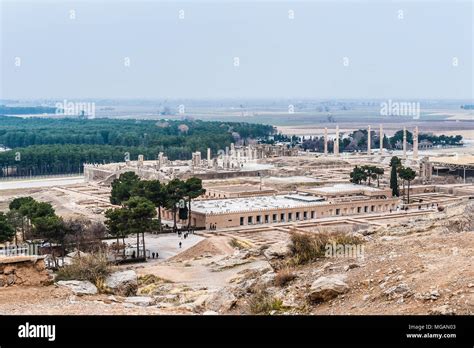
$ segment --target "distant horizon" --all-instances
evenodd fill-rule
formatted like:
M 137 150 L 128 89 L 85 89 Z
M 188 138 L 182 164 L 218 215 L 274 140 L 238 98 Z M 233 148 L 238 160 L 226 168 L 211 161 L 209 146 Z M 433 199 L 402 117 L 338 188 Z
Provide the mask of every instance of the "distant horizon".
M 39 97 L 33 98 L 0 98 L 0 102 L 9 101 L 43 101 L 47 100 L 54 101 L 67 99 L 71 101 L 78 100 L 82 100 L 111 101 L 115 100 L 120 101 L 122 100 L 127 101 L 178 101 L 182 100 L 199 101 L 238 101 L 242 100 L 253 101 L 286 101 L 290 100 L 315 101 L 378 101 L 396 100 L 405 101 L 411 100 L 422 101 L 438 101 L 442 102 L 457 101 L 474 101 L 474 98 L 421 98 L 413 97 L 409 98 L 401 97 L 381 98 L 383 97 L 373 98 L 368 97 L 358 98 L 352 97 L 348 98 L 336 97 L 266 97 L 228 97 L 216 98 L 208 97 L 204 98 L 194 97 L 175 97 L 171 98 L 163 97 L 85 97 L 81 98 L 71 97 L 55 97 L 43 98 Z

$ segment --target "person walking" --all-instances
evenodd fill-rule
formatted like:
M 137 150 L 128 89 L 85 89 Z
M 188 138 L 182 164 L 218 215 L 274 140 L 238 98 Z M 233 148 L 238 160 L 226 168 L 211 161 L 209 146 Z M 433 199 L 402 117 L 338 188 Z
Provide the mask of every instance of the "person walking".
M 180 240 L 179 244 L 179 248 L 183 247 L 182 246 L 182 242 Z

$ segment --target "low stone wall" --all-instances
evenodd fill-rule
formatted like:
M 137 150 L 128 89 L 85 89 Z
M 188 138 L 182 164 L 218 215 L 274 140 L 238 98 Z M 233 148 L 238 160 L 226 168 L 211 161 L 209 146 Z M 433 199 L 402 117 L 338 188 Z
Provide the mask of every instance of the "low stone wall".
M 434 185 L 412 185 L 414 186 L 410 186 L 410 195 L 427 193 L 432 193 L 436 192 L 436 186 Z M 402 185 L 400 185 L 401 190 L 402 189 Z
M 43 257 L 31 256 L 16 256 L 12 257 L 4 257 L 0 258 L 0 288 L 3 287 L 15 285 L 28 286 L 35 286 L 46 285 L 51 281 L 50 276 L 46 269 Z

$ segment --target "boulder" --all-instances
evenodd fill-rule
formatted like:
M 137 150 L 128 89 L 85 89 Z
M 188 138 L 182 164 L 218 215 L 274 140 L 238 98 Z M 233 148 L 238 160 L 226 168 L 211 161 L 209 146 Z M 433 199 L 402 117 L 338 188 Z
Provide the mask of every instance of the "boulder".
M 78 295 L 93 295 L 98 293 L 97 287 L 89 281 L 70 280 L 68 281 L 59 281 L 56 283 L 60 286 L 68 288 L 75 294 Z
M 222 312 L 230 310 L 236 303 L 237 299 L 230 288 L 225 287 L 213 293 L 206 301 L 205 304 L 207 310 L 218 312 Z
M 430 314 L 435 315 L 454 315 L 456 311 L 448 305 L 440 305 L 442 306 L 435 307 L 430 310 Z
M 118 295 L 127 297 L 128 296 L 135 296 L 137 292 L 138 286 L 138 281 L 136 271 L 131 270 L 116 272 L 107 277 L 105 281 L 105 285 L 108 292 Z
M 155 300 L 151 297 L 141 296 L 133 296 L 125 298 L 124 302 L 126 303 L 130 303 L 135 305 L 138 306 L 146 307 L 155 304 Z
M 349 286 L 345 283 L 346 275 L 337 274 L 336 275 L 326 276 L 320 277 L 312 283 L 308 297 L 313 302 L 323 302 L 331 299 L 337 297 L 337 296 L 346 292 L 349 290 Z
M 271 246 L 266 249 L 263 253 L 266 258 L 270 260 L 276 259 L 280 259 L 284 258 L 287 254 L 289 250 L 288 249 L 288 242 L 281 242 L 273 244 Z
M 193 302 L 192 303 L 196 311 L 201 311 L 205 309 L 206 303 L 209 297 L 209 294 L 207 293 L 203 293 L 197 296 L 192 299 Z

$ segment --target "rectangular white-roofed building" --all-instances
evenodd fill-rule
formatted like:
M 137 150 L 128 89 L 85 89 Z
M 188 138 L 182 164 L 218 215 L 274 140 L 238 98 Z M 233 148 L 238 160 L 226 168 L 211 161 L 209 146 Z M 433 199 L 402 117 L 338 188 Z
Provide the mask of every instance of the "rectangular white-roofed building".
M 400 200 L 386 195 L 386 190 L 350 184 L 348 185 L 335 185 L 331 187 L 326 187 L 307 189 L 298 193 L 271 195 L 223 199 L 197 200 L 192 203 L 191 225 L 197 227 L 214 230 L 214 229 L 252 225 L 282 223 L 316 219 L 324 217 L 353 215 L 387 211 L 396 209 Z M 163 211 L 163 218 L 172 219 L 171 212 Z

